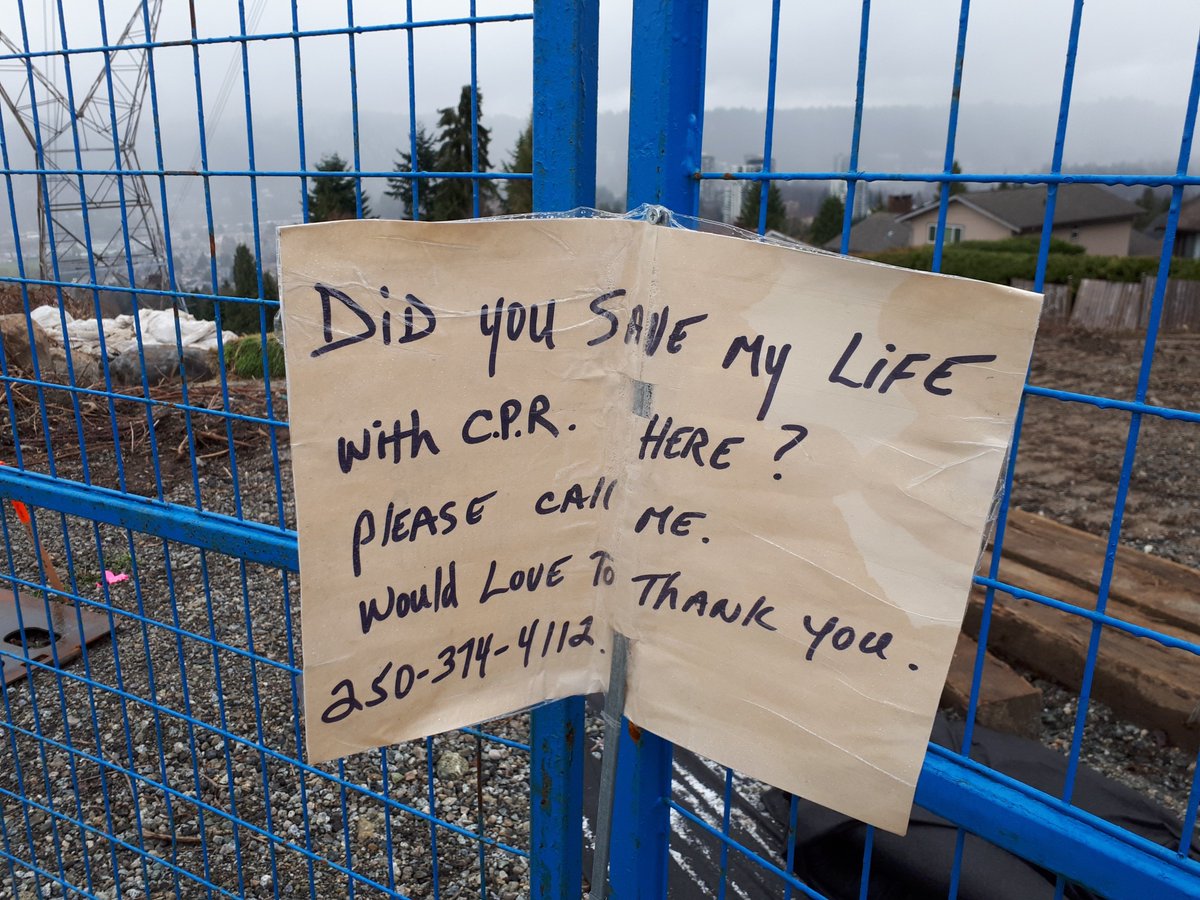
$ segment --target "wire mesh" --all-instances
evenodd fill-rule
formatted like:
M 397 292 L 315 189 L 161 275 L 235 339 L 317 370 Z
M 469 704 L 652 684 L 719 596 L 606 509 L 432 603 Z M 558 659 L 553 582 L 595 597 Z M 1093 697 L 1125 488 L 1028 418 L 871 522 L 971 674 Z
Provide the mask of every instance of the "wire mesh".
M 730 170 L 694 165 L 690 212 L 699 213 L 706 184 L 743 184 L 758 195 L 756 204 L 732 204 L 755 213 L 755 222 L 740 223 L 764 233 L 768 230 L 769 191 L 782 182 L 826 182 L 844 187 L 841 232 L 823 246 L 850 253 L 852 232 L 859 221 L 857 194 L 883 184 L 933 187 L 934 199 L 924 210 L 930 213 L 927 269 L 943 271 L 945 250 L 962 238 L 962 228 L 948 219 L 960 190 L 1044 185 L 1044 212 L 1034 235 L 1037 259 L 1031 287 L 1039 292 L 1045 289 L 1052 242 L 1064 236 L 1054 214 L 1063 184 L 1170 187 L 1170 204 L 1160 224 L 1162 235 L 1147 314 L 1141 320 L 1144 336 L 1131 393 L 1128 397 L 1028 383 L 1016 422 L 988 565 L 974 580 L 983 600 L 970 694 L 963 725 L 962 752 L 944 750 L 963 760 L 971 758 L 993 614 L 999 603 L 1030 601 L 1087 623 L 1086 652 L 1072 698 L 1074 718 L 1058 796 L 1038 795 L 1048 808 L 1077 812 L 1075 790 L 1087 756 L 1087 738 L 1094 685 L 1104 675 L 1103 640 L 1115 632 L 1132 635 L 1194 658 L 1200 648 L 1189 636 L 1154 622 L 1135 622 L 1111 613 L 1109 606 L 1119 547 L 1131 539 L 1121 531 L 1139 461 L 1139 435 L 1147 417 L 1190 427 L 1200 421 L 1195 410 L 1176 408 L 1153 399 L 1148 391 L 1163 320 L 1163 311 L 1185 189 L 1200 183 L 1189 171 L 1200 84 L 1200 47 L 1190 68 L 1184 107 L 1180 112 L 1177 162 L 1172 169 L 1147 172 L 1065 171 L 1064 156 L 1084 10 L 1083 0 L 1071 4 L 1050 163 L 1043 172 L 959 172 L 956 152 L 964 70 L 969 68 L 970 0 L 959 2 L 942 161 L 940 172 L 862 170 L 859 163 L 864 117 L 869 118 L 868 47 L 873 37 L 870 0 L 860 3 L 853 114 L 846 168 L 827 170 L 776 169 L 774 165 L 778 59 L 792 48 L 780 46 L 781 2 L 770 5 L 769 33 L 759 38 L 767 69 L 762 159 Z M 1030 401 L 1084 405 L 1128 421 L 1113 474 L 1111 506 L 1098 530 L 1105 535 L 1105 549 L 1090 602 L 1053 597 L 1021 585 L 1022 571 L 1007 575 L 1013 565 L 1002 555 L 1021 453 L 1026 407 Z M 818 895 L 794 875 L 797 803 L 792 797 L 785 847 L 770 859 L 760 859 L 754 833 L 745 831 L 737 841 L 728 834 L 731 805 L 728 792 L 722 802 L 682 802 L 678 768 L 670 805 L 692 840 L 720 849 L 716 882 L 705 886 L 709 896 L 725 896 L 730 884 L 726 856 L 732 848 L 773 876 L 772 887 L 760 888 L 764 895 Z M 1181 869 L 1185 893 L 1200 885 L 1194 842 L 1199 795 L 1194 776 L 1189 796 L 1174 798 L 1182 809 L 1181 838 L 1168 850 Z M 945 879 L 951 898 L 959 894 L 969 833 L 979 827 L 972 819 L 959 820 L 954 855 Z M 867 828 L 857 892 L 864 897 L 884 886 L 872 877 L 874 830 Z M 1164 850 L 1131 833 L 1113 830 L 1136 853 L 1159 854 Z M 1057 898 L 1074 889 L 1061 874 L 1052 888 Z M 755 895 L 756 876 L 743 877 L 741 891 Z M 1023 827 L 1014 813 L 1008 827 L 1019 833 Z M 721 35 L 709 32 L 709 51 Z M 1187 467 L 1187 460 L 1175 456 L 1173 465 Z
M 320 185 L 351 183 L 352 216 L 366 216 L 385 190 L 406 182 L 415 218 L 431 185 L 464 182 L 473 216 L 489 213 L 496 186 L 535 178 L 484 165 L 479 48 L 487 40 L 528 39 L 532 13 L 460 3 L 454 10 L 406 1 L 402 21 L 367 4 L 188 3 L 189 15 L 160 18 L 159 2 L 122 9 L 100 0 L 93 9 L 18 1 L 0 57 L 0 166 L 14 254 L 0 281 L 6 325 L 0 363 L 8 424 L 0 438 L 0 458 L 20 475 L 20 491 L 44 501 L 25 521 L 7 505 L 1 513 L 3 584 L 20 596 L 16 645 L 0 646 L 0 667 L 28 670 L 0 687 L 5 765 L 0 774 L 0 883 L 12 896 L 385 896 L 519 895 L 540 864 L 563 897 L 574 890 L 579 816 L 543 843 L 523 783 L 554 729 L 523 716 L 321 766 L 304 764 L 286 393 L 268 350 L 274 335 L 270 226 L 313 219 Z M 1032 805 L 998 814 L 1020 836 L 1038 810 L 1073 818 L 1106 637 L 1118 631 L 1193 658 L 1200 646 L 1167 628 L 1131 621 L 1109 604 L 1146 421 L 1192 429 L 1200 411 L 1158 401 L 1151 387 L 1185 190 L 1200 183 L 1189 170 L 1200 83 L 1200 62 L 1192 64 L 1175 167 L 1150 173 L 1067 170 L 1064 160 L 1083 14 L 1082 0 L 1072 4 L 1050 164 L 1041 172 L 957 172 L 955 158 L 972 19 L 970 0 L 958 5 L 941 170 L 860 169 L 872 31 L 871 0 L 860 5 L 853 116 L 845 167 L 776 170 L 777 81 L 790 50 L 780 20 L 793 12 L 774 0 L 761 47 L 767 73 L 761 161 L 741 171 L 709 170 L 690 157 L 689 133 L 703 124 L 703 104 L 664 124 L 668 161 L 686 163 L 690 204 L 671 204 L 695 215 L 707 183 L 735 183 L 758 191 L 757 231 L 766 232 L 773 183 L 834 181 L 846 185 L 842 227 L 833 248 L 850 250 L 857 196 L 882 182 L 936 188 L 929 267 L 941 270 L 959 233 L 948 217 L 958 185 L 1042 185 L 1047 190 L 1032 286 L 1046 288 L 1061 185 L 1165 186 L 1171 191 L 1137 373 L 1127 391 L 1029 383 L 1017 421 L 989 568 L 975 579 L 984 599 L 962 751 L 931 750 L 926 772 L 952 764 L 968 788 L 997 785 Z M 1020 461 L 1038 447 L 1025 428 L 1025 410 L 1036 402 L 1128 419 L 1114 468 L 1105 552 L 1088 605 L 1023 586 L 1001 559 Z M 998 606 L 1024 600 L 1088 624 L 1062 790 L 1051 798 L 989 772 L 970 758 L 990 629 Z M 800 806 L 790 797 L 778 841 L 754 831 L 763 788 L 724 768 L 676 753 L 673 783 L 634 825 L 633 846 L 668 816 L 670 840 L 642 845 L 663 858 L 633 866 L 634 879 L 682 862 L 691 846 L 712 864 L 711 896 L 741 896 L 751 881 L 768 896 L 821 896 L 796 873 Z M 423 43 L 444 32 L 459 36 L 470 128 L 469 161 L 456 171 L 427 168 L 416 127 L 418 109 L 455 102 L 422 75 Z M 680 0 L 645 15 L 651 38 L 669 45 L 674 21 L 699 40 L 699 66 L 664 73 L 634 54 L 632 94 L 665 96 L 672 81 L 703 94 L 707 4 Z M 1166 849 L 1089 819 L 1080 853 L 1110 837 L 1129 855 L 1104 857 L 1131 866 L 1136 857 L 1163 861 L 1194 889 L 1200 874 L 1190 856 L 1200 804 L 1200 776 L 1193 773 L 1177 846 Z M 380 119 L 367 113 L 365 65 L 382 54 L 393 60 L 388 108 L 406 110 L 408 120 L 385 135 L 406 162 L 383 159 L 378 150 Z M 190 360 L 181 312 L 211 313 L 217 344 L 215 365 L 161 382 L 155 368 Z M 38 625 L 65 608 L 78 631 L 95 615 L 113 636 L 81 647 L 74 661 Z M 947 882 L 958 893 L 964 863 L 998 803 L 993 797 L 961 818 Z M 856 886 L 862 897 L 875 885 L 877 835 L 865 829 Z M 670 776 L 673 752 L 644 737 L 639 766 Z M 253 286 L 226 293 L 237 243 L 245 246 Z M 131 317 L 120 355 L 96 322 L 119 311 Z M 166 351 L 153 350 L 142 312 L 167 311 Z M 315 108 L 311 98 L 329 82 L 340 92 L 341 118 Z M 214 140 L 225 114 L 236 119 L 237 152 Z M 591 205 L 578 179 L 551 206 Z M 62 351 L 35 349 L 48 325 L 64 335 Z M 534 120 L 543 135 L 573 126 L 546 113 Z M 580 773 L 557 756 L 576 807 Z M 560 67 L 596 51 L 564 43 Z M 130 153 L 130 121 L 151 162 Z M 573 708 L 556 720 L 568 733 L 581 712 Z M 17 478 L 0 470 L 0 487 L 14 494 Z M 17 359 L 10 334 L 35 350 Z M 335 149 L 348 155 L 341 168 L 323 154 Z M 289 211 L 282 222 L 273 212 L 286 194 Z M 263 84 L 295 98 L 282 106 Z M 649 797 L 659 786 L 624 781 Z
M 533 179 L 488 163 L 480 103 L 480 48 L 529 45 L 533 15 L 527 3 L 479 11 L 474 0 L 453 8 L 409 1 L 402 10 L 240 0 L 224 4 L 98 1 L 94 8 L 20 2 L 2 19 L 0 153 L 12 258 L 0 278 L 5 328 L 0 357 L 6 419 L 0 451 L 14 478 L 45 490 L 26 524 L 7 502 L 0 518 L 4 541 L 2 586 L 20 597 L 16 632 L 0 648 L 0 666 L 19 676 L 1 680 L 0 894 L 13 897 L 266 896 L 512 896 L 530 890 L 529 714 L 316 767 L 305 764 L 286 390 L 276 355 L 273 227 L 331 215 L 312 206 L 323 185 L 351 185 L 350 218 L 372 215 L 368 200 L 408 183 L 415 217 L 424 185 L 460 181 L 471 185 L 471 215 L 488 214 L 504 186 Z M 470 159 L 460 171 L 424 170 L 416 152 L 418 108 L 454 106 L 459 82 L 470 97 Z M 448 45 L 462 51 L 455 91 L 418 79 Z M 61 658 L 57 630 L 86 624 L 109 633 Z M 361 114 L 368 89 L 378 106 L 381 58 L 401 61 L 389 75 L 388 116 Z M 213 321 L 214 359 L 189 347 L 193 316 Z M 99 323 L 120 315 L 127 325 L 118 340 Z M 411 154 L 402 168 L 380 148 L 388 143 Z M 339 120 L 328 103 L 340 78 Z M 253 549 L 264 542 L 280 552 L 267 559 Z M 389 113 L 406 94 L 408 118 Z M 46 339 L 46 329 L 62 334 L 61 349 Z

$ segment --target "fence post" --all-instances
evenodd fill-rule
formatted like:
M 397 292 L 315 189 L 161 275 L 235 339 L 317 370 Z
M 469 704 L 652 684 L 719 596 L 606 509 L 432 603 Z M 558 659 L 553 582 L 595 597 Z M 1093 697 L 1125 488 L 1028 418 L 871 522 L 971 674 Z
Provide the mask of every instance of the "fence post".
M 535 211 L 555 211 L 595 205 L 596 120 L 599 0 L 535 0 L 533 27 L 533 201 Z M 580 696 L 541 706 L 532 713 L 530 779 L 531 801 L 531 897 L 579 899 L 582 887 L 582 856 L 584 701 Z
M 661 204 L 680 214 L 697 215 L 700 182 L 692 177 L 700 169 L 707 18 L 707 0 L 634 0 L 629 129 L 628 208 L 644 203 Z
M 660 204 L 680 213 L 691 215 L 698 213 L 699 182 L 692 177 L 700 168 L 707 12 L 707 0 L 634 0 L 630 102 L 627 204 L 630 209 L 642 203 Z M 621 728 L 612 829 L 610 877 L 613 897 L 667 897 L 669 823 L 669 800 L 671 790 L 672 748 L 671 743 L 626 721 Z

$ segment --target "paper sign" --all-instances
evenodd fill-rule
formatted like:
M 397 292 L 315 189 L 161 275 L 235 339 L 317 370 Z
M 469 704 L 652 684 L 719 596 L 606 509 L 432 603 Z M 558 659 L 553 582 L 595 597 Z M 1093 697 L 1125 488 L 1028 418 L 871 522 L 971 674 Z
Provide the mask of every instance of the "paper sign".
M 321 761 L 470 724 L 550 699 L 605 689 L 613 628 L 630 638 L 627 713 L 639 725 L 740 771 L 891 831 L 903 833 L 936 707 L 959 629 L 1030 355 L 1041 298 L 1021 291 L 626 220 L 562 219 L 438 224 L 360 221 L 283 228 L 280 245 L 301 580 L 306 733 L 310 760 Z

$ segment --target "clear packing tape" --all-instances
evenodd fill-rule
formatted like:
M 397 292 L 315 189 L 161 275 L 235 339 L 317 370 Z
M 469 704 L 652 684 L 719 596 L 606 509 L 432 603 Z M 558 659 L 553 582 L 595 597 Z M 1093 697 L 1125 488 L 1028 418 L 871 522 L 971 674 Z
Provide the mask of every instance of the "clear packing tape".
M 771 234 L 761 235 L 734 225 L 696 217 L 680 215 L 663 206 L 650 204 L 643 204 L 625 213 L 617 213 L 590 207 L 579 207 L 564 211 L 501 215 L 462 220 L 464 222 L 535 221 L 587 218 L 592 219 L 632 221 L 643 221 L 651 224 L 721 235 L 806 252 L 835 256 L 828 251 L 788 238 L 778 237 Z M 274 318 L 273 329 L 276 337 L 281 344 L 285 343 L 282 314 L 282 309 L 278 309 Z M 276 274 L 278 279 L 282 279 L 282 264 Z

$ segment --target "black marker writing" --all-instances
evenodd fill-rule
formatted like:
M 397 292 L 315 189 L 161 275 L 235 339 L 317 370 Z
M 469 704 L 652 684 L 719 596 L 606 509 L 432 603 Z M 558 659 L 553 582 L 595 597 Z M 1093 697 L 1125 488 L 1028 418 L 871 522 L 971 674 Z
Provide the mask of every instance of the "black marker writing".
M 463 442 L 470 445 L 480 444 L 492 439 L 506 440 L 536 433 L 539 429 L 549 433 L 551 437 L 558 438 L 559 430 L 546 416 L 551 406 L 550 400 L 543 394 L 537 394 L 526 407 L 516 398 L 504 401 L 494 415 L 491 409 L 480 409 L 470 413 L 464 423 L 461 433 Z M 519 418 L 524 410 L 525 419 Z
M 410 415 L 410 421 L 407 425 L 397 418 L 389 428 L 385 428 L 381 420 L 374 420 L 370 428 L 363 427 L 361 443 L 356 445 L 353 439 L 343 436 L 338 438 L 338 461 L 342 472 L 348 474 L 356 461 L 367 460 L 372 454 L 372 446 L 379 460 L 387 459 L 389 447 L 393 463 L 397 465 L 404 457 L 407 449 L 407 458 L 416 458 L 423 448 L 435 455 L 441 452 L 431 433 L 420 426 L 419 410 L 413 409 Z M 374 440 L 371 431 L 375 431 Z
M 433 580 L 405 590 L 387 586 L 387 600 L 381 604 L 378 598 L 373 597 L 368 601 L 358 602 L 362 634 L 368 634 L 373 625 L 390 617 L 404 618 L 411 614 L 427 610 L 435 612 L 458 606 L 455 562 L 451 561 L 444 571 L 442 566 L 436 567 Z
M 390 544 L 412 543 L 422 536 L 449 535 L 459 526 L 460 516 L 457 500 L 450 500 L 437 507 L 422 505 L 397 509 L 394 501 L 388 503 L 378 528 L 379 546 L 386 547 Z M 355 577 L 360 577 L 362 569 L 360 549 L 375 542 L 377 534 L 376 517 L 371 509 L 363 509 L 357 516 L 354 527 L 351 548 L 352 571 Z M 497 490 L 472 498 L 461 514 L 467 526 L 477 525 L 482 519 L 485 503 L 497 494 Z
M 560 500 L 554 490 L 543 492 L 534 503 L 534 509 L 537 514 L 544 515 L 555 513 L 565 513 L 569 511 L 601 508 L 607 511 L 610 507 L 610 501 L 619 481 L 615 479 L 609 481 L 605 476 L 601 476 L 589 493 L 585 491 L 583 483 L 574 483 L 569 487 Z
M 540 562 L 533 566 L 519 568 L 510 573 L 506 578 L 502 577 L 499 586 L 495 587 L 498 563 L 494 559 L 490 564 L 485 584 L 479 599 L 480 604 L 486 603 L 494 597 L 507 593 L 520 590 L 535 592 L 544 582 L 545 588 L 553 588 L 562 583 L 564 576 L 561 569 L 573 556 L 569 554 L 550 563 Z
M 648 358 L 656 354 L 665 336 L 667 353 L 674 354 L 679 353 L 688 334 L 687 328 L 698 324 L 709 318 L 707 313 L 680 318 L 668 332 L 670 320 L 670 306 L 664 306 L 662 310 L 648 312 L 642 304 L 636 304 L 629 311 L 623 338 L 624 343 L 639 346 Z M 611 339 L 618 333 L 620 321 L 617 315 L 605 307 L 609 301 L 626 295 L 625 289 L 618 289 L 596 297 L 589 305 L 591 312 L 605 321 L 605 329 L 603 333 L 588 340 L 588 346 L 595 346 Z
M 528 309 L 519 302 L 507 303 L 501 296 L 490 313 L 488 305 L 484 304 L 479 312 L 481 333 L 489 338 L 488 377 L 495 377 L 498 346 L 502 335 L 512 342 L 516 341 L 528 330 L 528 339 L 534 343 L 544 343 L 547 349 L 554 350 L 554 330 L 555 300 L 549 300 L 543 307 L 536 303 L 529 305 Z
M 885 394 L 896 382 L 917 378 L 919 374 L 912 369 L 914 365 L 928 361 L 933 357 L 928 353 L 907 353 L 897 361 L 887 356 L 880 357 L 872 363 L 859 380 L 855 380 L 846 372 L 857 370 L 852 364 L 863 338 L 862 333 L 854 333 L 828 377 L 829 382 L 851 388 L 874 389 L 877 383 L 879 394 Z M 941 397 L 952 393 L 952 388 L 939 386 L 937 383 L 951 377 L 953 366 L 989 362 L 998 358 L 993 354 L 947 356 L 924 376 L 923 387 L 928 392 Z M 884 350 L 888 353 L 894 353 L 897 349 L 895 344 L 887 343 Z
M 774 607 L 767 605 L 765 596 L 760 596 L 744 614 L 742 604 L 727 598 L 711 598 L 706 590 L 699 590 L 691 594 L 680 604 L 680 591 L 674 586 L 682 573 L 677 571 L 672 573 L 650 573 L 634 576 L 629 580 L 633 583 L 645 582 L 638 603 L 643 608 L 650 602 L 652 609 L 657 611 L 664 606 L 682 613 L 693 613 L 699 617 L 722 621 L 727 624 L 739 623 L 743 628 L 753 624 L 769 631 L 777 631 L 776 627 L 767 621 L 767 616 L 774 611 Z
M 673 516 L 674 506 L 670 504 L 661 510 L 648 506 L 641 515 L 635 525 L 634 532 L 640 534 L 653 519 L 657 524 L 657 530 L 660 535 L 668 532 L 675 536 L 687 536 L 693 520 L 706 518 L 707 514 L 703 512 L 687 511 L 681 511 Z
M 504 663 L 503 656 L 513 651 L 508 660 L 520 659 L 522 668 L 529 668 L 532 662 L 585 646 L 594 647 L 595 640 L 590 633 L 593 623 L 592 615 L 578 621 L 535 618 L 517 628 L 513 624 L 503 631 L 470 636 L 460 643 L 449 643 L 436 653 L 436 663 L 427 659 L 416 662 L 386 661 L 369 682 L 364 679 L 358 686 L 349 678 L 338 680 L 329 692 L 330 701 L 319 716 L 325 724 L 335 724 L 362 710 L 375 707 L 389 700 L 403 701 L 421 682 L 436 684 L 455 675 L 465 681 L 473 677 L 483 681 L 489 673 L 489 663 Z
M 639 459 L 656 459 L 661 454 L 666 459 L 684 458 L 689 459 L 701 468 L 707 465 L 715 470 L 727 469 L 732 464 L 724 458 L 729 454 L 734 446 L 745 441 L 745 437 L 733 436 L 724 438 L 713 447 L 707 430 L 701 426 L 674 426 L 673 418 L 668 415 L 659 427 L 660 416 L 656 413 L 649 421 L 640 440 Z
M 839 620 L 837 616 L 831 616 L 819 630 L 815 628 L 810 616 L 805 615 L 803 619 L 804 627 L 813 637 L 804 659 L 811 661 L 815 653 L 826 637 L 830 635 L 830 643 L 835 650 L 842 651 L 847 649 L 855 642 L 857 635 L 852 627 L 844 625 L 838 629 Z M 861 653 L 875 655 L 884 660 L 888 658 L 883 652 L 892 641 L 893 635 L 889 632 L 878 634 L 873 631 L 867 631 L 861 639 L 858 648 Z
M 761 366 L 770 379 L 761 405 L 755 419 L 762 421 L 770 408 L 781 375 L 791 348 L 791 344 L 767 345 L 764 353 L 764 337 L 760 333 L 752 340 L 741 335 L 732 341 L 722 363 L 722 369 L 729 369 L 737 359 L 740 353 L 744 352 L 750 355 L 750 374 L 757 379 Z
M 392 310 L 383 311 L 379 328 L 371 313 L 343 291 L 318 283 L 314 287 L 321 299 L 324 344 L 310 352 L 312 357 L 317 357 L 336 349 L 352 345 L 370 339 L 379 329 L 383 345 L 410 343 L 433 334 L 437 325 L 436 315 L 428 305 L 412 294 L 406 294 L 402 320 L 402 330 L 398 336 L 393 336 Z M 355 315 L 362 330 L 334 340 L 333 316 L 334 300 Z M 386 301 L 391 297 L 388 287 L 384 286 L 379 289 L 380 296 Z M 418 324 L 418 315 L 422 321 Z

